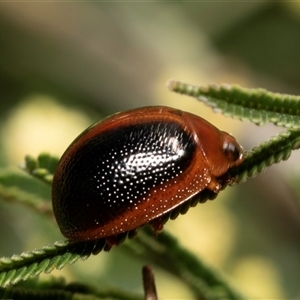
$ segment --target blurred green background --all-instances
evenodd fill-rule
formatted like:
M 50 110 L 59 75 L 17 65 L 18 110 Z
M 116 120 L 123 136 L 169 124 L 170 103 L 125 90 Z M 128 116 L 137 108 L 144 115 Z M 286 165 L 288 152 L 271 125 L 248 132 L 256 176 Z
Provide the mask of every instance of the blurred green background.
M 135 107 L 150 105 L 169 105 L 201 115 L 219 127 L 234 134 L 246 150 L 277 133 L 278 129 L 273 126 L 258 127 L 231 120 L 213 112 L 195 100 L 169 92 L 166 87 L 167 80 L 171 78 L 195 84 L 222 83 L 236 83 L 246 87 L 262 87 L 279 93 L 300 94 L 300 4 L 296 2 L 171 2 L 92 2 L 36 2 L 0 3 L 0 173 L 7 168 L 16 170 L 26 154 L 36 155 L 43 151 L 60 156 L 73 139 L 90 124 L 111 113 Z M 188 214 L 166 224 L 165 229 L 173 233 L 187 248 L 225 274 L 248 298 L 300 298 L 299 273 L 300 267 L 299 154 L 294 152 L 290 160 L 270 168 L 257 178 L 223 192 L 216 200 L 191 209 Z M 27 208 L 0 198 L 0 256 L 9 256 L 37 248 L 63 238 L 55 224 Z M 117 247 L 109 253 L 104 253 L 56 272 L 57 276 L 64 275 L 70 280 L 81 280 L 98 286 L 111 285 L 125 288 L 132 291 L 142 292 L 141 268 L 147 261 L 134 260 Z M 184 285 L 158 268 L 155 268 L 157 287 L 161 299 L 189 299 L 191 295 Z M 44 184 L 36 183 L 36 193 L 50 200 L 50 191 Z

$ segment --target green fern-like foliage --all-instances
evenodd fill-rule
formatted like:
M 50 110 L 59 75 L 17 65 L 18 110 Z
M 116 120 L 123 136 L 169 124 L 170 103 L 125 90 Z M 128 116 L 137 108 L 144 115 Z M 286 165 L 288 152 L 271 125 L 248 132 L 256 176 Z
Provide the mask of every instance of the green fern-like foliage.
M 287 128 L 282 133 L 263 142 L 246 152 L 244 162 L 239 166 L 228 171 L 229 175 L 235 179 L 230 184 L 240 183 L 259 174 L 267 167 L 284 160 L 288 159 L 292 151 L 300 148 L 300 97 L 276 94 L 260 89 L 247 89 L 235 86 L 224 85 L 218 86 L 199 87 L 171 80 L 168 85 L 171 90 L 185 95 L 194 97 L 211 107 L 216 111 L 230 117 L 252 122 L 259 125 L 269 122 Z M 82 297 L 77 299 L 84 299 L 88 295 L 93 299 L 142 299 L 143 295 L 134 295 L 124 291 L 109 290 L 102 291 L 86 286 L 80 286 L 80 292 L 77 285 L 67 285 L 63 282 L 48 285 L 48 289 L 36 293 L 35 288 L 45 283 L 34 280 L 40 273 L 49 273 L 55 269 L 60 269 L 81 259 L 86 259 L 92 254 L 96 255 L 103 250 L 110 250 L 105 240 L 80 243 L 56 242 L 51 245 L 10 257 L 4 257 L 0 259 L 0 298 L 12 298 L 16 295 L 27 295 L 28 299 L 34 299 L 48 299 L 49 290 L 61 299 L 71 299 L 74 292 L 82 293 Z M 137 257 L 145 257 L 182 280 L 190 289 L 197 299 L 240 299 L 244 298 L 227 281 L 221 274 L 211 268 L 184 248 L 175 238 L 164 232 L 155 237 L 147 227 L 138 232 L 137 237 L 126 241 L 123 247 L 128 253 Z M 1 199 L 25 204 L 40 214 L 44 214 L 54 220 L 50 203 L 42 195 L 38 195 L 29 187 L 33 184 L 46 184 L 50 188 L 53 176 L 58 159 L 47 154 L 42 154 L 37 158 L 26 156 L 24 165 L 20 167 L 26 172 L 27 176 L 7 170 L 0 171 L 0 195 Z M 189 207 L 212 197 L 204 192 L 197 201 L 189 204 L 180 210 L 167 216 L 165 221 L 170 218 L 174 219 L 179 213 L 186 213 Z
M 221 112 L 225 115 L 230 117 L 237 118 L 243 121 L 250 121 L 258 125 L 262 125 L 268 122 L 282 127 L 299 129 L 300 125 L 300 97 L 269 92 L 263 89 L 248 89 L 233 85 L 224 84 L 219 86 L 217 85 L 210 85 L 206 87 L 202 87 L 171 80 L 168 85 L 172 91 L 194 97 L 212 108 L 217 112 Z

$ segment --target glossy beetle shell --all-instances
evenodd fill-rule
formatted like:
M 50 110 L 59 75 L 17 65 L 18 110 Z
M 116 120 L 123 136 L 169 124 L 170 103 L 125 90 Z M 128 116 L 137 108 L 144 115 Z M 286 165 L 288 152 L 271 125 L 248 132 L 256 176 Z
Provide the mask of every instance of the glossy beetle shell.
M 78 136 L 65 152 L 60 160 L 54 176 L 52 192 L 53 208 L 56 219 L 63 235 L 71 241 L 92 240 L 114 236 L 137 228 L 169 212 L 206 189 L 218 193 L 222 186 L 218 180 L 229 168 L 239 165 L 243 159 L 242 149 L 232 136 L 218 129 L 203 119 L 192 114 L 168 107 L 147 107 L 116 114 L 93 125 Z

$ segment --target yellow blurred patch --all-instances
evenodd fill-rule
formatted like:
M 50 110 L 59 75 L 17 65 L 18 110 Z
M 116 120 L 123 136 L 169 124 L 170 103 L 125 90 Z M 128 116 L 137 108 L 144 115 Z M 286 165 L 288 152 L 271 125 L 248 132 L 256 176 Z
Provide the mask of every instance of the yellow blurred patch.
M 234 270 L 232 274 L 235 279 L 235 283 L 245 295 L 251 299 L 286 299 L 282 290 L 280 287 L 280 276 L 273 262 L 265 258 L 257 256 L 250 256 L 245 258 L 238 261 Z
M 4 149 L 8 162 L 15 165 L 23 161 L 25 155 L 28 154 L 35 156 L 42 152 L 48 152 L 55 155 L 60 156 L 76 136 L 88 126 L 92 123 L 90 119 L 77 110 L 61 106 L 55 99 L 47 95 L 34 95 L 27 98 L 11 112 L 2 129 L 2 134 Z

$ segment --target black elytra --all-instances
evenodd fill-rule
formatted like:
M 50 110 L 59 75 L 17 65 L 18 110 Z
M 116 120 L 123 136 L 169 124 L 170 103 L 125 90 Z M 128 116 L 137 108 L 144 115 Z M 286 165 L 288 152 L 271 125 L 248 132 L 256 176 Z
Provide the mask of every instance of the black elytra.
M 239 164 L 242 160 L 242 150 L 233 137 L 220 131 L 208 122 L 197 116 L 167 107 L 147 107 L 114 115 L 92 126 L 82 133 L 69 147 L 61 158 L 54 176 L 52 192 L 53 209 L 59 226 L 64 236 L 73 241 L 93 240 L 117 235 L 141 226 L 173 209 L 198 193 L 205 188 L 218 192 L 221 187 L 216 178 L 226 172 L 229 167 Z M 215 164 L 223 164 L 217 168 L 211 166 L 210 160 L 215 157 Z M 230 145 L 223 150 L 225 142 Z M 205 147 L 206 143 L 212 143 L 210 147 Z

